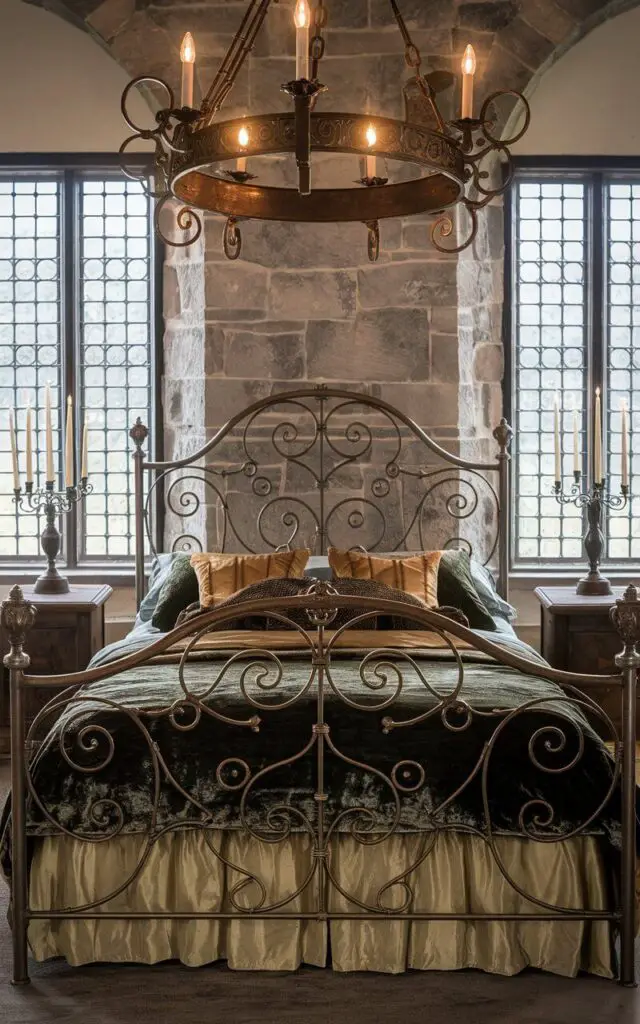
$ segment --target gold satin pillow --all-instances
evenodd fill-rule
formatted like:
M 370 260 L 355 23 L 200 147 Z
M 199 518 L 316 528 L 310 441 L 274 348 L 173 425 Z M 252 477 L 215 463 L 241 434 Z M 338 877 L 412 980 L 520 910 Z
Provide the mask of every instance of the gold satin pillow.
M 248 585 L 265 579 L 302 576 L 310 554 L 309 550 L 303 549 L 268 554 L 252 555 L 232 555 L 216 553 L 199 553 L 191 556 L 190 562 L 197 576 L 198 581 L 200 606 L 214 607 Z
M 437 593 L 438 569 L 442 551 L 425 552 L 407 557 L 390 557 L 374 556 L 355 550 L 348 551 L 330 547 L 328 551 L 329 563 L 336 577 L 347 578 L 372 579 L 407 593 L 422 600 L 429 608 L 438 607 Z

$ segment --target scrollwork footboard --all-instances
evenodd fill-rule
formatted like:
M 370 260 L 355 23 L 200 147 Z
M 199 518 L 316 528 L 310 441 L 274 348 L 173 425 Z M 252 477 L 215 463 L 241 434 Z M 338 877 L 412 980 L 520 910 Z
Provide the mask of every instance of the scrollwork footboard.
M 434 920 L 607 921 L 621 933 L 620 982 L 632 985 L 635 881 L 635 687 L 640 658 L 640 599 L 631 587 L 613 613 L 625 646 L 617 661 L 621 674 L 603 680 L 619 687 L 623 704 L 623 735 L 588 694 L 604 677 L 557 672 L 507 646 L 492 643 L 436 612 L 395 601 L 340 596 L 320 581 L 304 596 L 255 601 L 200 616 L 142 650 L 112 663 L 66 677 L 30 677 L 26 644 L 35 613 L 16 586 L 1 611 L 12 646 L 5 660 L 11 677 L 12 767 L 11 843 L 3 839 L 3 862 L 11 874 L 15 983 L 28 981 L 27 930 L 30 920 L 164 918 L 430 921 Z M 141 836 L 134 866 L 117 882 L 76 905 L 34 909 L 28 903 L 29 843 L 54 836 L 99 845 L 131 835 Z M 610 907 L 549 900 L 544 885 L 531 891 L 503 857 L 501 842 L 505 835 L 542 846 L 594 835 L 610 847 L 618 896 Z M 197 831 L 229 881 L 214 905 L 140 912 L 116 902 L 136 886 L 156 845 L 171 834 Z M 499 872 L 518 897 L 517 910 L 496 912 L 479 898 L 478 910 L 442 910 L 416 891 L 415 878 L 446 832 L 476 837 L 486 846 Z M 345 875 L 336 852 L 346 840 L 366 853 L 405 835 L 416 839 L 403 866 L 364 891 Z M 295 840 L 304 852 L 305 866 L 292 882 L 278 888 L 220 839 L 228 830 L 277 852 Z M 35 684 L 51 687 L 53 696 L 25 736 L 23 691 Z M 360 628 L 382 612 L 410 620 L 413 631 L 386 633 Z M 240 610 L 270 628 L 232 635 L 225 628 Z M 26 756 L 31 737 L 49 720 L 52 724 L 46 740 L 30 761 Z M 596 719 L 611 737 L 611 757 L 587 719 Z

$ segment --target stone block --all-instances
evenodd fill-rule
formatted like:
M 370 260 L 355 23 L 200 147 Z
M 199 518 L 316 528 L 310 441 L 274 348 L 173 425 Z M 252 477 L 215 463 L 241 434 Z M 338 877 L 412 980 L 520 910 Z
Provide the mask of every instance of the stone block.
M 164 336 L 164 351 L 163 372 L 168 378 L 179 378 L 185 376 L 195 376 L 202 375 L 205 361 L 205 356 L 208 346 L 205 346 L 205 334 L 204 325 L 186 327 L 176 322 L 167 324 Z M 207 372 L 218 372 L 222 369 L 221 361 L 218 366 Z
M 431 0 L 427 3 L 422 0 L 408 0 L 400 7 L 404 20 L 410 28 L 435 29 L 450 27 L 455 23 L 456 13 L 455 4 L 450 0 Z M 388 0 L 371 0 L 370 18 L 372 26 L 376 27 L 396 24 L 392 10 Z
M 416 383 L 393 383 L 375 385 L 374 390 L 384 400 L 397 407 L 419 425 L 425 428 L 449 426 L 453 428 L 458 425 L 458 385 L 454 383 L 450 384 Z
M 359 299 L 363 308 L 370 308 L 410 306 L 451 305 L 455 304 L 457 296 L 456 283 L 456 262 L 446 259 L 440 260 L 393 263 L 381 267 L 373 266 L 359 271 L 358 276 Z
M 458 299 L 460 308 L 496 301 L 496 283 L 494 279 L 493 261 L 460 260 L 458 264 Z
M 205 264 L 205 300 L 207 309 L 225 309 L 234 312 L 235 317 L 242 317 L 241 310 L 266 310 L 268 283 L 268 274 L 264 269 L 251 265 L 244 261 L 239 260 L 234 262 Z M 255 319 L 251 315 L 245 319 Z M 208 316 L 207 319 L 216 319 Z
M 222 426 L 233 416 L 240 412 L 252 403 L 266 397 L 270 394 L 270 387 L 269 382 L 256 379 L 243 380 L 209 377 L 204 380 L 204 389 L 206 416 L 205 425 L 208 429 Z
M 531 25 L 557 45 L 564 41 L 574 30 L 577 24 L 576 19 L 563 9 L 553 0 L 520 0 L 520 16 Z
M 305 375 L 305 357 L 303 336 L 299 334 L 262 334 L 229 330 L 224 330 L 225 342 L 224 373 L 226 377 L 269 379 L 299 379 Z
M 559 7 L 577 20 L 583 20 L 601 12 L 603 7 L 602 0 L 556 0 Z
M 137 10 L 110 42 L 110 51 L 115 60 L 133 77 L 142 73 L 162 78 L 175 89 L 179 87 L 180 74 L 178 54 L 179 40 L 177 46 L 173 44 L 166 32 L 151 19 L 146 11 Z M 161 102 L 166 105 L 166 96 L 163 92 L 160 96 Z M 145 66 L 141 67 L 142 52 Z M 142 40 L 144 40 L 144 48 L 142 51 Z
M 429 330 L 427 310 L 397 309 L 382 310 L 358 313 L 355 322 L 342 324 L 330 321 L 313 321 L 309 323 L 307 333 L 307 359 L 308 373 L 311 379 L 334 380 L 427 380 L 429 375 L 429 352 L 428 348 Z
M 555 47 L 552 41 L 521 18 L 517 16 L 508 25 L 497 34 L 496 41 L 501 46 L 512 53 L 519 60 L 528 67 L 535 71 L 543 64 L 552 53 Z
M 496 43 L 491 50 L 491 59 L 482 81 L 483 90 L 487 93 L 497 90 L 513 89 L 521 92 L 525 90 L 532 76 L 532 70 L 511 52 Z
M 459 26 L 489 32 L 495 32 L 505 27 L 515 18 L 518 13 L 519 4 L 513 0 L 495 0 L 495 2 L 487 3 L 480 2 L 462 3 L 458 9 Z
M 181 432 L 196 430 L 201 430 L 204 422 L 204 406 L 205 390 L 202 375 L 188 378 L 184 377 L 177 379 L 165 377 L 163 381 L 163 407 L 165 423 L 179 425 Z
M 430 339 L 430 351 L 431 355 L 430 368 L 430 380 L 434 382 L 453 383 L 459 378 L 459 362 L 458 339 L 457 334 L 448 334 L 432 333 Z
M 87 23 L 105 42 L 109 42 L 113 37 L 125 27 L 130 18 L 134 15 L 136 8 L 135 0 L 103 0 L 96 9 L 92 11 L 86 19 Z
M 478 381 L 494 383 L 502 381 L 504 370 L 504 353 L 502 345 L 490 344 L 480 344 L 475 348 L 473 364 L 473 369 L 475 377 Z
M 309 319 L 321 316 L 328 318 L 343 319 L 352 317 L 355 313 L 356 297 L 356 278 L 354 273 L 347 271 L 323 271 L 312 272 L 278 271 L 272 273 L 269 295 L 269 308 L 276 316 L 288 318 Z
M 457 306 L 434 306 L 431 311 L 431 327 L 432 331 L 447 334 L 453 334 L 457 333 L 458 327 L 458 310 Z
M 178 317 L 197 321 L 201 320 L 204 301 L 204 277 L 202 264 L 184 261 L 180 263 L 171 264 L 165 263 L 163 270 L 163 291 L 164 315 L 167 320 Z
M 266 267 L 303 269 L 308 268 L 343 268 L 360 265 L 366 258 L 366 228 L 360 223 L 336 224 L 293 224 L 281 222 L 251 221 L 242 225 L 243 241 L 243 253 L 246 259 Z

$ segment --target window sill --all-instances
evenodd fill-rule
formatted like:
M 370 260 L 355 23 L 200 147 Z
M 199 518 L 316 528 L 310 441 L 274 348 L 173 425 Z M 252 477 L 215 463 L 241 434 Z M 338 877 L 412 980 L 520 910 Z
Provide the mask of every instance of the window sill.
M 71 584 L 81 584 L 85 583 L 108 584 L 115 588 L 133 588 L 135 584 L 135 574 L 133 568 L 118 566 L 109 567 L 99 566 L 65 571 L 64 566 L 59 566 L 60 574 L 66 576 Z M 35 571 L 20 567 L 0 567 L 0 586 L 33 584 L 45 567 L 40 565 Z
M 512 569 L 509 574 L 509 582 L 511 587 L 522 588 L 532 587 L 547 584 L 568 585 L 577 584 L 578 580 L 586 574 L 587 568 L 586 564 L 578 569 L 571 567 L 564 569 L 554 569 L 550 567 L 535 567 Z M 625 586 L 631 583 L 640 583 L 640 564 L 636 567 L 605 566 L 600 570 L 615 586 Z

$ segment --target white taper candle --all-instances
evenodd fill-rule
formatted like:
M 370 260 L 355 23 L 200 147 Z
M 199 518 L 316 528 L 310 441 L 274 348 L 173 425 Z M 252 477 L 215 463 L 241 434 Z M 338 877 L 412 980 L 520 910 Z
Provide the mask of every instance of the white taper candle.
M 19 469 L 16 430 L 14 414 L 10 409 L 9 414 L 9 429 L 13 476 L 13 485 L 15 491 L 20 489 Z
M 622 398 L 621 403 L 621 484 L 626 487 L 629 485 L 629 450 L 628 427 L 628 410 L 626 400 Z
M 602 483 L 603 476 L 602 465 L 602 420 L 601 407 L 600 388 L 596 388 L 595 399 L 594 449 L 594 484 L 598 485 Z
M 32 409 L 28 404 L 26 416 L 26 483 L 29 484 L 33 483 L 33 450 L 32 427 Z
M 310 9 L 307 0 L 297 0 L 294 13 L 294 21 L 296 29 L 296 79 L 309 79 L 309 39 Z
M 474 78 L 476 67 L 476 60 L 474 48 L 469 43 L 464 52 L 461 68 L 462 72 L 462 86 L 461 119 L 472 118 L 473 114 L 473 100 Z
M 556 392 L 554 398 L 554 443 L 555 465 L 555 479 L 556 483 L 560 483 L 562 478 L 562 463 L 560 437 L 560 413 L 558 392 Z
M 88 436 L 87 419 L 85 415 L 83 430 L 82 445 L 81 468 L 81 478 L 86 479 L 88 475 Z
M 67 401 L 66 426 L 65 461 L 65 484 L 67 488 L 73 487 L 74 477 L 74 457 L 73 434 L 73 422 L 72 399 L 69 395 Z
M 579 417 L 578 410 L 574 408 L 573 413 L 573 469 L 574 473 L 581 473 L 581 462 L 579 438 Z
M 47 382 L 45 390 L 45 423 L 46 445 L 46 483 L 53 483 L 55 480 L 55 476 L 53 456 L 52 422 L 51 407 L 51 391 L 50 384 Z
M 181 106 L 193 107 L 194 84 L 195 45 L 193 37 L 191 33 L 187 32 L 183 38 L 180 51 L 180 57 L 182 66 L 181 87 Z

